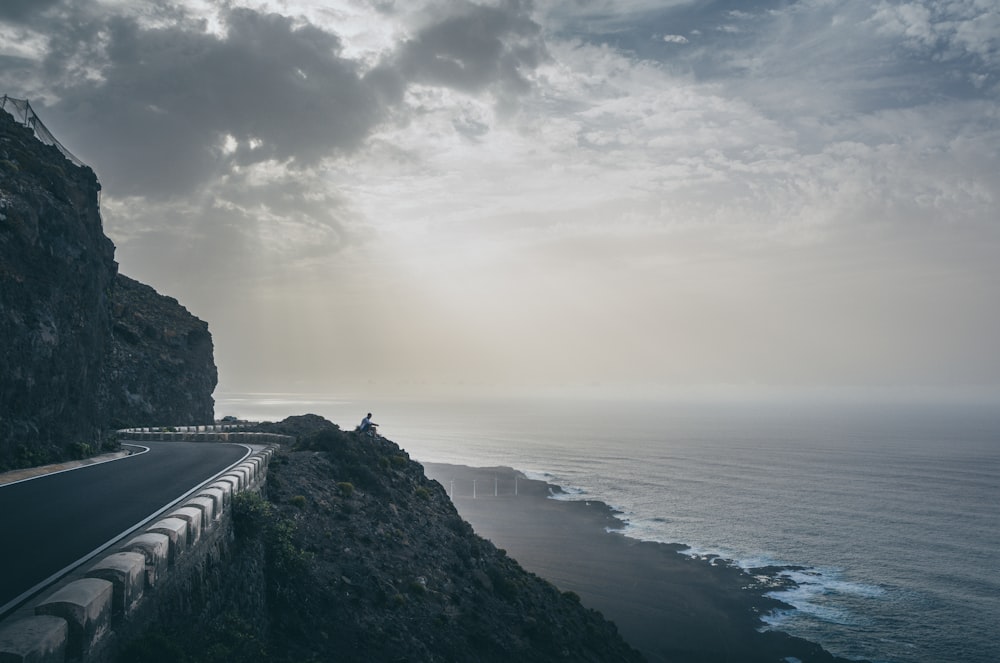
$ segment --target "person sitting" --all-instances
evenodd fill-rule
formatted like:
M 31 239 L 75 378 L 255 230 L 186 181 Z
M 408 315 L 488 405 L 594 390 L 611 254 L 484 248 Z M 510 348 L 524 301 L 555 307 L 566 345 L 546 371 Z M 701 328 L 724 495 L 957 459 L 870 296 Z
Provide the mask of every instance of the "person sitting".
M 371 432 L 372 434 L 377 433 L 377 426 L 379 425 L 371 421 L 372 413 L 369 412 L 365 418 L 363 419 L 358 427 L 358 432 L 365 433 Z

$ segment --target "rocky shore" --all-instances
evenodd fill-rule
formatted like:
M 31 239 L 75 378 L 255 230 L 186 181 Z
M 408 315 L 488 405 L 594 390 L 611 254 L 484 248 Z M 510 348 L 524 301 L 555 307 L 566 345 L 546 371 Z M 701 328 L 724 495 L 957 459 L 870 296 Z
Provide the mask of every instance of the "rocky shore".
M 554 583 L 558 588 L 578 594 L 584 605 L 594 608 L 616 623 L 623 636 L 652 663 L 681 662 L 704 663 L 798 661 L 805 663 L 847 663 L 814 643 L 774 631 L 762 631 L 761 615 L 788 606 L 764 595 L 785 581 L 776 577 L 778 569 L 757 569 L 747 572 L 718 558 L 699 559 L 679 553 L 685 546 L 637 541 L 617 532 L 625 526 L 612 509 L 600 502 L 549 499 L 561 489 L 538 480 L 530 480 L 509 468 L 474 468 L 457 465 L 425 464 L 425 472 L 448 489 L 454 482 L 468 487 L 475 479 L 480 489 L 474 497 L 470 490 L 456 491 L 453 500 L 459 512 L 480 535 L 503 547 L 526 568 Z M 509 487 L 518 476 L 516 496 L 511 489 L 495 497 L 492 487 L 496 480 Z

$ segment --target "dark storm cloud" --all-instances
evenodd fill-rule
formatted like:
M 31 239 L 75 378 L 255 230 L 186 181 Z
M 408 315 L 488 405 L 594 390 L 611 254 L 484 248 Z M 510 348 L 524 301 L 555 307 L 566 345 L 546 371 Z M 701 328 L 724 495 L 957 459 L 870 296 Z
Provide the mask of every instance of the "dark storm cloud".
M 59 3 L 61 0 L 3 0 L 0 4 L 0 20 L 15 22 L 27 21 L 39 14 Z
M 101 166 L 117 181 L 117 193 L 170 194 L 188 190 L 230 166 L 230 159 L 244 164 L 275 159 L 306 167 L 332 152 L 354 149 L 383 117 L 386 103 L 401 94 L 400 84 L 385 74 L 366 76 L 355 61 L 341 56 L 341 44 L 338 36 L 284 16 L 237 9 L 225 13 L 225 35 L 209 33 L 202 24 L 179 20 L 168 27 L 145 28 L 132 18 L 113 18 L 96 30 L 107 44 L 102 54 L 93 54 L 86 60 L 100 63 L 98 80 L 69 81 L 59 91 L 62 101 L 52 109 L 75 127 L 88 127 L 81 152 L 100 155 Z M 78 42 L 74 51 L 59 47 L 49 54 L 49 68 L 70 69 L 88 46 Z M 239 149 L 224 156 L 220 150 L 226 135 L 236 139 Z
M 220 15 L 222 30 L 213 30 L 175 5 L 143 5 L 142 15 L 101 15 L 88 3 L 68 3 L 48 18 L 50 25 L 35 27 L 48 36 L 48 48 L 39 75 L 59 100 L 39 111 L 100 174 L 108 189 L 116 194 L 167 197 L 187 193 L 231 171 L 234 166 L 276 160 L 297 168 L 313 166 L 322 158 L 356 150 L 379 124 L 404 112 L 403 92 L 413 82 L 470 91 L 492 90 L 500 106 L 508 105 L 529 87 L 527 74 L 546 56 L 538 25 L 531 21 L 523 4 L 507 0 L 496 7 L 449 3 L 409 41 L 374 65 L 345 55 L 340 37 L 301 18 L 232 7 Z
M 540 28 L 529 16 L 529 7 L 517 1 L 509 1 L 495 7 L 464 3 L 449 5 L 449 13 L 421 30 L 399 50 L 400 69 L 412 80 L 433 85 L 441 85 L 468 92 L 494 88 L 503 96 L 521 94 L 530 87 L 525 72 L 537 67 L 547 56 Z

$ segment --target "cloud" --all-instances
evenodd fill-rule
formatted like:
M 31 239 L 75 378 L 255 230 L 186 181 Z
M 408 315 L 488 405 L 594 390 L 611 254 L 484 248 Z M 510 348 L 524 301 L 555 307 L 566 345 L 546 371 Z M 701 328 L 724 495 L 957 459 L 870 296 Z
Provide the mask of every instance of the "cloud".
M 61 0 L 5 0 L 0 6 L 0 20 L 16 22 L 28 22 L 35 17 L 61 2 Z
M 40 109 L 52 125 L 87 129 L 67 138 L 97 167 L 112 195 L 140 195 L 158 198 L 184 195 L 210 185 L 238 166 L 274 161 L 293 169 L 314 166 L 322 160 L 354 153 L 383 121 L 409 121 L 404 92 L 413 85 L 434 86 L 470 94 L 489 93 L 498 108 L 512 110 L 529 89 L 531 72 L 547 57 L 541 30 L 521 3 L 508 0 L 494 6 L 450 2 L 428 12 L 411 36 L 375 56 L 370 52 L 348 54 L 337 32 L 304 18 L 228 5 L 207 16 L 163 3 L 121 8 L 112 14 L 84 4 L 68 4 L 35 28 L 48 36 L 43 66 L 34 73 L 47 79 L 47 107 Z M 483 130 L 482 124 L 465 122 L 454 125 L 468 134 Z M 391 16 L 391 6 L 378 6 L 376 15 Z
M 871 20 L 880 33 L 901 38 L 908 47 L 942 60 L 973 58 L 983 64 L 995 67 L 1000 61 L 1000 11 L 996 4 L 979 2 L 972 0 L 950 0 L 942 1 L 909 2 L 896 4 L 881 2 L 877 4 Z
M 231 3 L 64 3 L 0 27 L 18 40 L 0 62 L 0 82 L 41 96 L 40 113 L 53 131 L 103 177 L 105 226 L 118 245 L 122 269 L 179 298 L 213 324 L 224 380 L 266 385 L 276 376 L 295 380 L 495 377 L 514 380 L 770 381 L 788 383 L 996 380 L 1000 369 L 990 352 L 1000 324 L 989 296 L 997 281 L 1000 116 L 997 112 L 995 8 L 976 2 L 685 1 L 382 2 L 268 4 L 248 0 Z M 264 310 L 267 321 L 246 323 Z
M 502 104 L 510 102 L 530 89 L 528 74 L 548 57 L 540 27 L 531 19 L 527 6 L 515 0 L 507 0 L 497 7 L 463 3 L 449 3 L 447 15 L 435 17 L 400 48 L 396 65 L 408 79 L 419 83 L 442 86 L 471 93 L 490 89 Z
M 353 61 L 340 56 L 341 46 L 338 36 L 285 16 L 235 8 L 222 13 L 223 34 L 210 32 L 205 22 L 183 18 L 147 28 L 136 17 L 112 17 L 94 25 L 91 37 L 101 48 L 89 60 L 97 63 L 93 77 L 65 79 L 59 89 L 60 100 L 50 110 L 69 125 L 89 128 L 80 138 L 81 152 L 93 155 L 116 195 L 138 194 L 159 197 L 187 193 L 209 183 L 232 167 L 272 160 L 298 167 L 309 166 L 330 155 L 355 149 L 385 116 L 386 106 L 399 98 L 402 86 L 378 70 L 365 72 Z M 77 59 L 95 48 L 78 42 L 51 52 L 48 66 L 72 75 Z
M 123 268 L 143 271 L 184 291 L 196 279 L 212 280 L 213 288 L 260 281 L 239 255 L 250 253 L 269 257 L 252 263 L 259 267 L 280 264 L 287 273 L 302 275 L 372 234 L 341 190 L 353 179 L 347 157 L 364 158 L 368 142 L 379 126 L 406 126 L 425 112 L 423 99 L 448 107 L 451 136 L 472 141 L 488 132 L 497 108 L 510 108 L 530 87 L 531 72 L 546 55 L 539 28 L 519 2 L 486 6 L 446 3 L 412 23 L 411 17 L 393 15 L 391 5 L 374 8 L 395 26 L 371 33 L 413 35 L 380 51 L 348 49 L 332 24 L 319 24 L 327 15 L 282 15 L 228 5 L 206 13 L 167 4 L 122 5 L 117 12 L 99 11 L 85 4 L 65 6 L 51 24 L 39 24 L 38 30 L 50 30 L 43 66 L 33 73 L 48 78 L 47 95 L 53 99 L 41 112 L 58 134 L 96 168 L 104 184 L 106 225 L 119 246 Z M 193 270 L 178 275 L 169 256 L 175 252 L 192 260 Z M 468 96 L 481 93 L 492 97 L 491 109 Z M 354 15 L 346 27 L 356 34 L 362 21 Z M 459 65 L 457 70 L 438 67 L 441 57 Z M 243 269 L 219 268 L 220 264 L 241 264 Z

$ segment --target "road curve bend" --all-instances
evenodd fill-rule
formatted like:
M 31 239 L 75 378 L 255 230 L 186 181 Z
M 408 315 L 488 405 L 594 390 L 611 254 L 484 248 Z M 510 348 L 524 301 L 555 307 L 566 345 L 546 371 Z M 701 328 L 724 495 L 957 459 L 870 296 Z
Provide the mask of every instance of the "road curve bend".
M 184 498 L 191 492 L 244 459 L 253 450 L 240 444 L 172 441 L 135 443 L 129 446 L 138 452 L 110 461 L 39 476 L 0 486 L 0 530 L 4 544 L 0 546 L 0 618 L 45 587 Z

